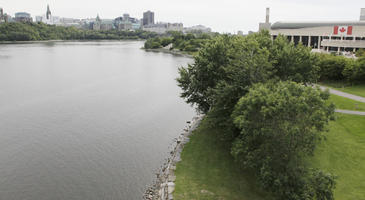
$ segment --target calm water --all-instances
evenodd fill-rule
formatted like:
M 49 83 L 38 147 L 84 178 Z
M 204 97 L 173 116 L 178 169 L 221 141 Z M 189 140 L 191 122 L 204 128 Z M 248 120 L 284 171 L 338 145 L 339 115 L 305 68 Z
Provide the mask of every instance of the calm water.
M 174 138 L 181 133 L 186 121 L 194 117 L 194 110 L 179 98 L 180 89 L 176 86 L 177 68 L 191 62 L 191 59 L 160 53 L 146 52 L 140 49 L 144 42 L 50 42 L 44 43 L 0 45 L 0 200 L 63 200 L 141 199 L 146 186 L 152 183 L 155 177 L 154 173 L 161 165 L 168 154 L 168 148 Z

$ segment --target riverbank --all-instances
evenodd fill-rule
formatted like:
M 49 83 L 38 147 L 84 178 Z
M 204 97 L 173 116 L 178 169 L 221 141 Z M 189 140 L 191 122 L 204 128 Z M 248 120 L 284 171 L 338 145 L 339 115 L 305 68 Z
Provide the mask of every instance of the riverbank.
M 182 161 L 177 163 L 175 175 L 176 177 L 176 188 L 173 194 L 174 198 L 180 200 L 203 199 L 252 200 L 259 200 L 270 199 L 266 193 L 260 189 L 255 178 L 250 171 L 242 170 L 234 160 L 230 152 L 230 142 L 222 140 L 222 136 L 227 130 L 212 126 L 212 122 L 207 115 L 202 121 L 197 129 L 193 133 L 190 138 L 190 142 L 186 144 L 182 152 L 181 157 Z
M 158 52 L 167 53 L 175 55 L 183 56 L 185 57 L 192 58 L 195 56 L 191 54 L 190 53 L 177 50 L 171 50 L 163 48 L 153 49 L 149 49 L 141 48 L 145 50 L 145 51 L 152 52 Z
M 177 162 L 175 174 L 176 178 L 175 183 L 174 199 L 182 200 L 199 199 L 228 199 L 267 200 L 271 199 L 269 194 L 261 190 L 256 181 L 257 181 L 250 171 L 244 171 L 235 163 L 230 153 L 230 143 L 220 140 L 220 135 L 224 134 L 225 130 L 212 127 L 208 116 L 200 124 L 190 137 L 190 142 L 186 144 L 181 154 L 181 162 Z M 364 199 L 364 170 L 364 153 L 363 143 L 365 135 L 365 118 L 361 116 L 340 114 L 336 114 L 336 120 L 330 122 L 329 131 L 324 133 L 326 139 L 321 142 L 316 150 L 314 157 L 308 158 L 311 167 L 324 169 L 336 175 L 336 188 L 334 192 L 336 199 Z M 335 101 L 336 107 L 339 101 Z M 333 98 L 329 101 L 334 101 Z
M 102 40 L 98 39 L 94 40 L 90 39 L 86 39 L 84 40 L 41 40 L 23 41 L 0 41 L 0 44 L 26 44 L 41 43 L 58 42 L 108 42 L 125 41 L 145 41 L 145 39 L 112 39 Z
M 175 189 L 175 185 L 176 175 L 175 177 L 176 164 L 181 161 L 181 153 L 184 147 L 190 140 L 190 136 L 194 130 L 198 128 L 199 125 L 203 118 L 203 116 L 198 116 L 187 122 L 187 127 L 184 128 L 184 132 L 176 139 L 173 145 L 173 149 L 170 153 L 169 157 L 156 175 L 156 182 L 150 187 L 146 191 L 142 199 L 149 200 L 169 200 L 173 199 L 172 193 L 173 193 Z

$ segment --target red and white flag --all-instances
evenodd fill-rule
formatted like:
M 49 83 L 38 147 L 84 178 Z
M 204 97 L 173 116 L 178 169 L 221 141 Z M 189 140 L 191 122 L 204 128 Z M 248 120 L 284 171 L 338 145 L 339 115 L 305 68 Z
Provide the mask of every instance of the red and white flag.
M 334 30 L 333 34 L 336 35 L 352 35 L 352 26 L 334 26 Z

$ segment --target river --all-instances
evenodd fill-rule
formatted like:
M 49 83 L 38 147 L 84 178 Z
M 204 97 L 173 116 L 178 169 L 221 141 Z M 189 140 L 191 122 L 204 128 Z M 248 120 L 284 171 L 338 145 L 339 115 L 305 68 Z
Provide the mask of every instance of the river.
M 187 121 L 195 115 L 194 109 L 179 98 L 180 88 L 175 84 L 179 66 L 185 66 L 193 60 L 185 57 L 161 53 L 149 52 L 140 49 L 144 43 L 140 41 L 108 41 L 74 42 L 40 42 L 21 44 L 0 44 L 0 200 L 113 200 L 122 199 L 128 200 L 141 199 L 146 186 L 153 183 L 155 173 L 169 153 L 169 146 L 176 137 L 180 135 Z

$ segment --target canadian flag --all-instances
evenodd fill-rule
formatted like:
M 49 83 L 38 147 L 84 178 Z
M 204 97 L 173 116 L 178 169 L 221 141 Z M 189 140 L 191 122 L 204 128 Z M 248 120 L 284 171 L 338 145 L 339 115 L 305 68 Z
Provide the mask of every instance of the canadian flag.
M 336 35 L 352 35 L 352 28 L 354 27 L 350 26 L 334 26 L 334 30 L 333 34 Z

